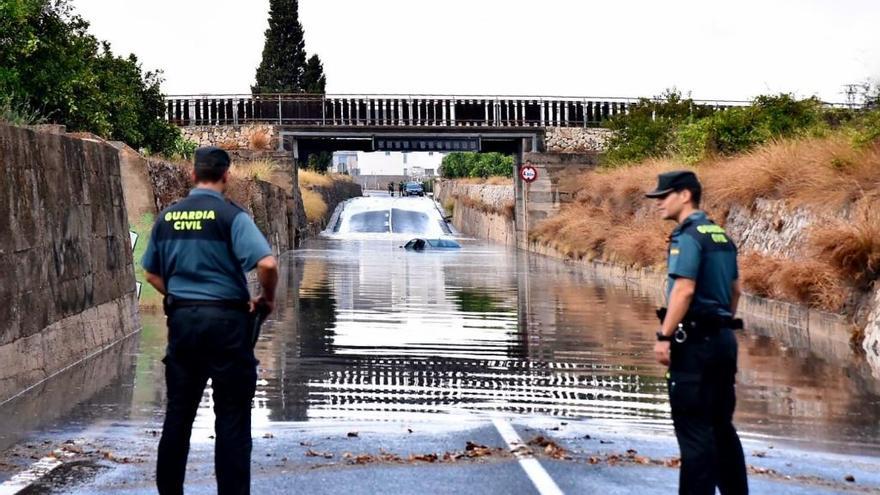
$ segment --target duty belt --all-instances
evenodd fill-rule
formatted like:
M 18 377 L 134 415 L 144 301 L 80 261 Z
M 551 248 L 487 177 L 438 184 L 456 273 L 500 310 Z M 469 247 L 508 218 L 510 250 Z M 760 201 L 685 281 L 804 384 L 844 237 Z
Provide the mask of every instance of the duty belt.
M 203 300 L 181 299 L 167 294 L 163 300 L 163 308 L 167 314 L 176 309 L 183 307 L 195 307 L 199 306 L 212 307 L 216 307 L 236 310 L 244 312 L 250 312 L 250 305 L 249 301 L 243 300 Z
M 736 330 L 743 329 L 744 325 L 741 319 L 715 315 L 702 315 L 686 314 L 673 333 L 672 340 L 677 343 L 681 344 L 688 340 L 689 331 L 693 335 L 706 335 L 716 332 L 721 329 L 729 329 Z M 659 308 L 656 313 L 662 325 L 667 312 L 667 308 Z

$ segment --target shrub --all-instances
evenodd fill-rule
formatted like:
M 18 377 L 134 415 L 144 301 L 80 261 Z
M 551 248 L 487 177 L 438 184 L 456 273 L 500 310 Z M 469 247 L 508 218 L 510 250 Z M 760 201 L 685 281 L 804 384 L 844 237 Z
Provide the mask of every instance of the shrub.
M 664 156 L 668 153 L 674 140 L 676 130 L 680 125 L 711 114 L 712 108 L 696 105 L 691 98 L 683 98 L 681 92 L 675 89 L 671 89 L 653 99 L 643 98 L 629 107 L 626 113 L 616 115 L 606 121 L 605 126 L 614 131 L 608 142 L 608 150 L 605 156 L 605 165 L 620 165 L 628 162 L 641 161 L 648 158 Z
M 15 103 L 12 97 L 0 98 L 0 122 L 5 122 L 12 125 L 36 125 L 45 123 L 47 121 L 46 117 L 26 103 Z
M 271 142 L 271 138 L 268 132 L 264 130 L 260 130 L 253 133 L 249 136 L 249 146 L 251 150 L 263 150 L 268 148 Z
M 327 187 L 331 186 L 333 181 L 330 176 L 309 170 L 299 169 L 297 173 L 299 185 L 301 188 L 314 186 Z
M 851 281 L 861 288 L 866 288 L 880 276 L 880 216 L 877 212 L 878 203 L 871 208 L 865 205 L 856 213 L 851 221 L 839 221 L 813 229 L 810 236 L 810 242 L 817 258 L 826 262 L 837 270 L 841 277 Z
M 327 212 L 328 208 L 321 194 L 305 187 L 300 186 L 300 191 L 307 220 L 313 223 L 322 221 Z
M 306 167 L 311 170 L 322 173 L 327 171 L 332 163 L 332 154 L 325 151 L 317 153 L 313 153 L 308 156 Z
M 440 168 L 440 174 L 446 178 L 486 178 L 492 176 L 512 177 L 514 162 L 513 157 L 496 152 L 488 153 L 460 152 L 453 152 L 444 156 Z
M 189 140 L 178 134 L 174 140 L 171 146 L 161 152 L 169 159 L 172 160 L 191 160 L 194 156 L 196 149 L 200 146 L 196 142 Z
M 245 179 L 249 179 L 260 180 L 270 182 L 273 176 L 281 168 L 274 161 L 268 160 L 255 160 L 253 161 L 233 164 L 229 172 L 234 176 Z

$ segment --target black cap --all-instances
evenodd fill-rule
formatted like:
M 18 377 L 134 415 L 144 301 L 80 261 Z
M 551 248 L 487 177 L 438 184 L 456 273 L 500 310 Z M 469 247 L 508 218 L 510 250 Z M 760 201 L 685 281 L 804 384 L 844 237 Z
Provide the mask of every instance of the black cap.
M 225 171 L 230 165 L 230 158 L 227 152 L 219 147 L 211 146 L 198 148 L 195 152 L 194 167 L 197 169 L 221 169 Z
M 692 189 L 701 190 L 701 185 L 693 171 L 673 171 L 658 175 L 658 184 L 655 190 L 647 193 L 645 197 L 652 198 L 661 198 L 673 192 L 680 191 L 684 189 Z

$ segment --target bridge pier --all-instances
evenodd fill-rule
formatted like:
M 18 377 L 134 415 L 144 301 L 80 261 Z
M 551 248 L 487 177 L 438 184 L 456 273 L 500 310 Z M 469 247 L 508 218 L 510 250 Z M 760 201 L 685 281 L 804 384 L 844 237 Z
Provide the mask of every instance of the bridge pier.
M 597 167 L 599 152 L 569 153 L 535 152 L 523 152 L 516 158 L 515 195 L 516 206 L 515 220 L 517 247 L 521 249 L 527 249 L 529 244 L 529 234 L 539 222 L 557 213 L 562 206 L 573 201 L 576 190 L 574 178 L 582 172 Z M 519 168 L 528 164 L 537 170 L 537 179 L 531 183 L 526 183 L 519 178 Z

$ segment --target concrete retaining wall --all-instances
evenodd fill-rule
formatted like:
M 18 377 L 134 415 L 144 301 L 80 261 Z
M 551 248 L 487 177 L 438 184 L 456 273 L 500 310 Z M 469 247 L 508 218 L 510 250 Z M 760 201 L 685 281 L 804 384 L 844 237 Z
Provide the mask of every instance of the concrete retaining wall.
M 105 142 L 0 125 L 0 155 L 3 159 L 0 179 L 0 301 L 0 402 L 135 332 L 139 327 L 132 258 L 117 150 Z
M 499 185 L 469 184 L 456 181 L 447 180 L 435 182 L 435 198 L 443 205 L 452 202 L 452 224 L 464 234 L 512 246 L 516 245 L 516 233 L 513 216 L 514 192 L 512 185 Z

